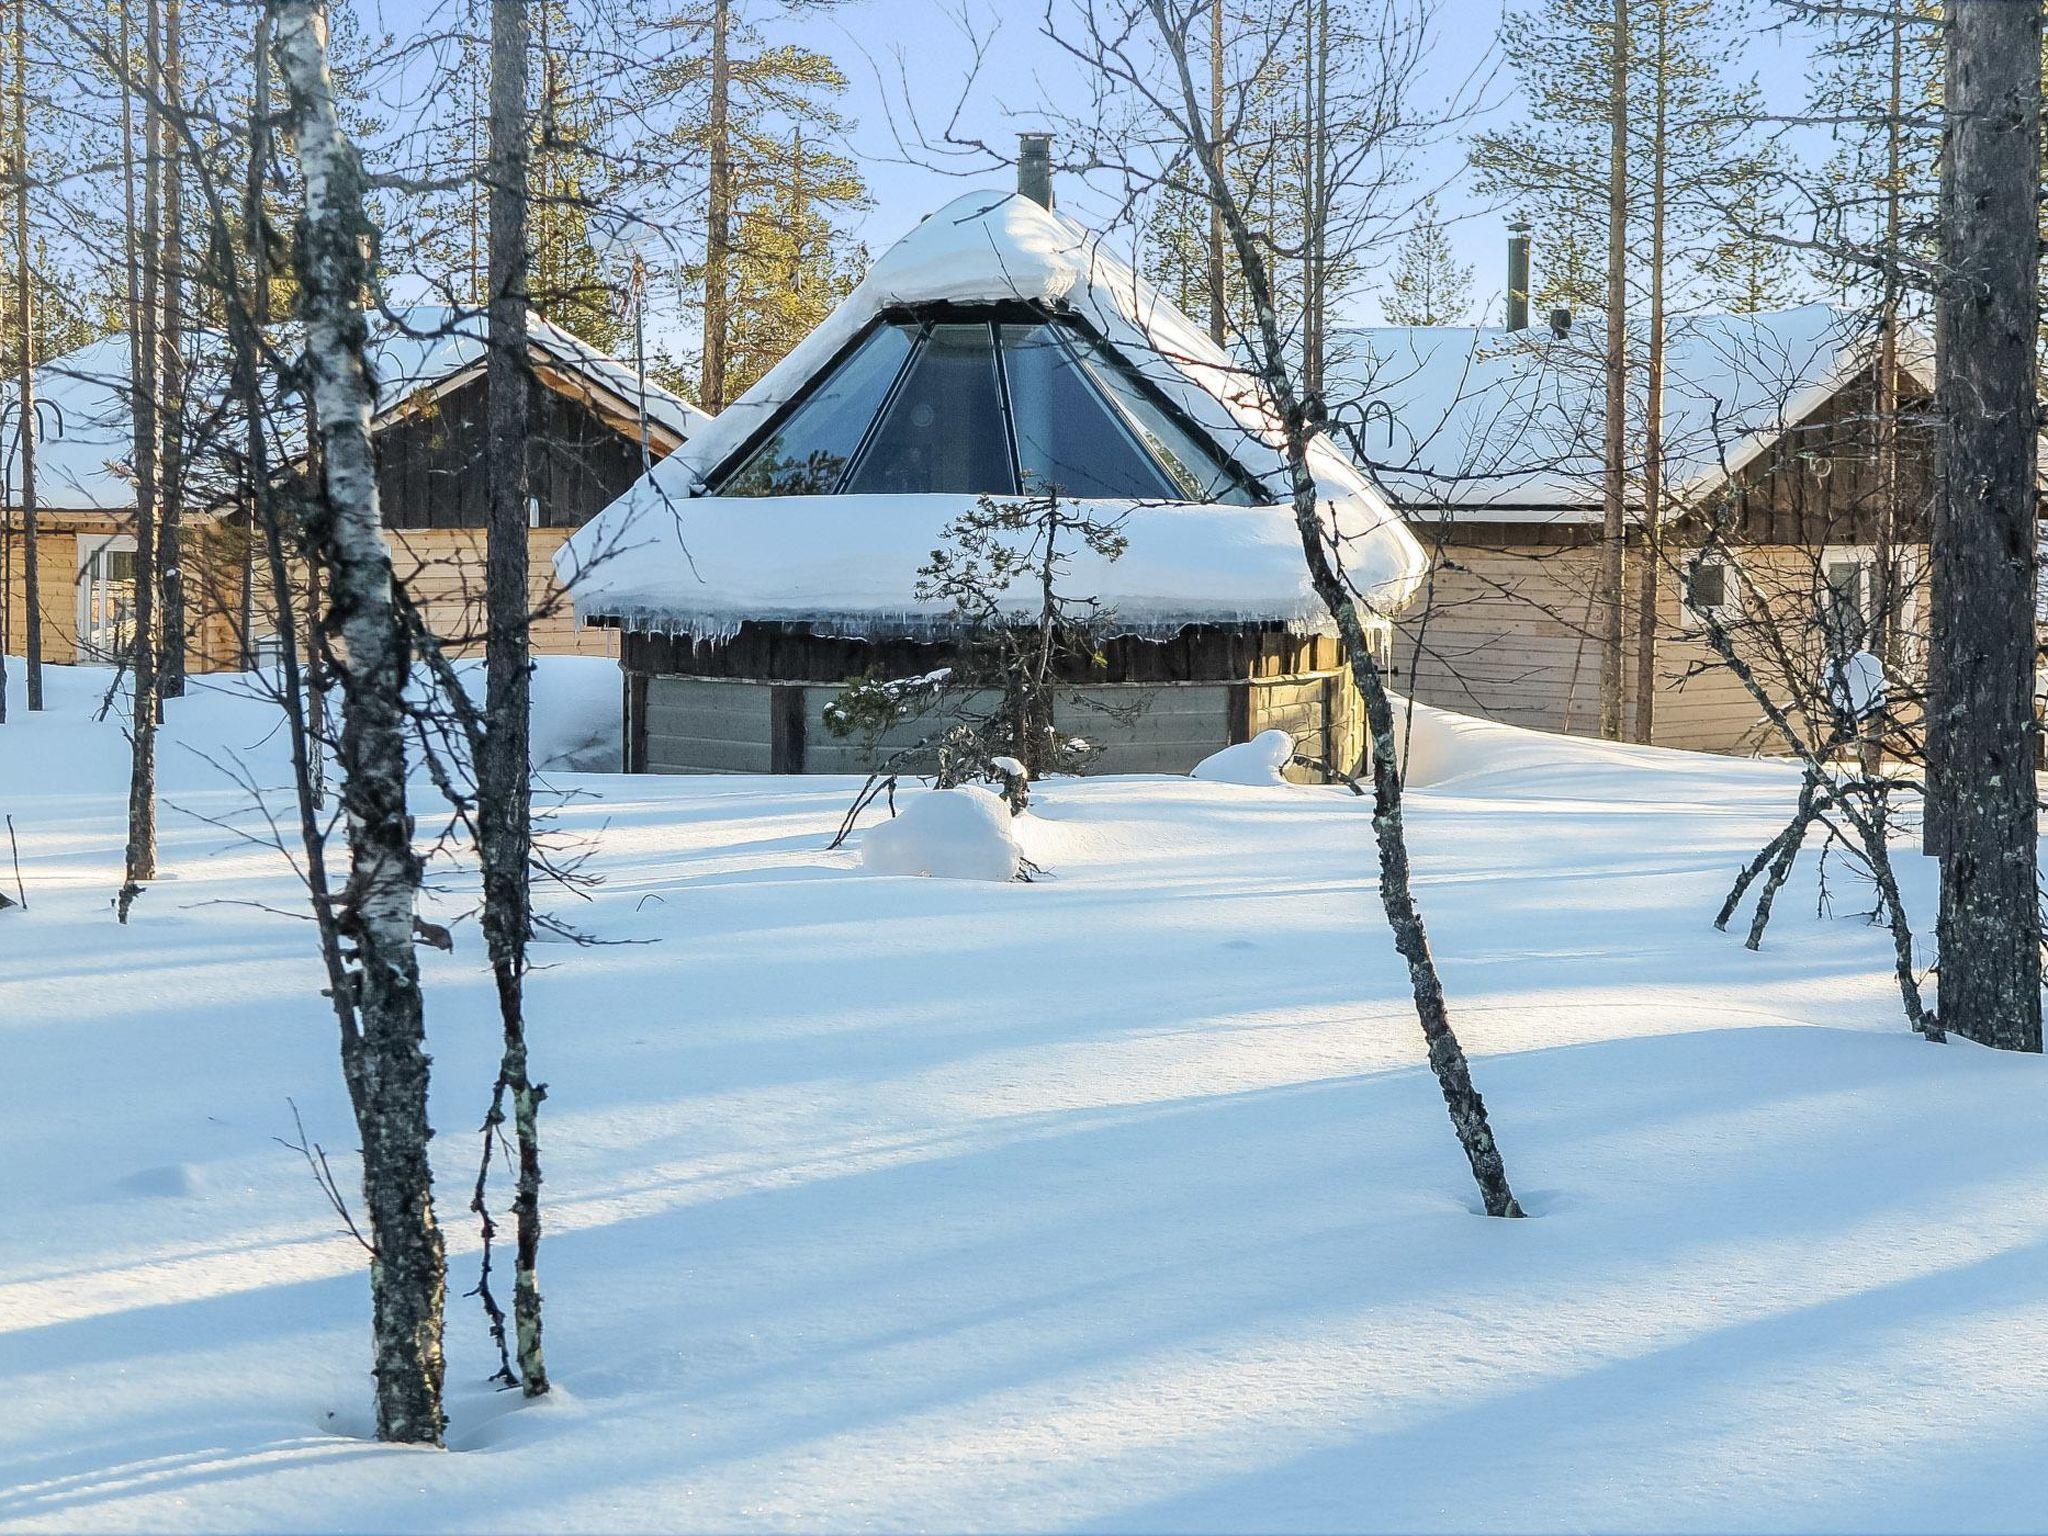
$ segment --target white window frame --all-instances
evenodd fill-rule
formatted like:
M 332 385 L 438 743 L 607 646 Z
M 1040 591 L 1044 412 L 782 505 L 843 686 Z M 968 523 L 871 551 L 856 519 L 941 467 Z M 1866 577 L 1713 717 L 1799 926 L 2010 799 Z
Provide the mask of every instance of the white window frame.
M 102 556 L 115 553 L 134 554 L 137 550 L 136 537 L 130 534 L 82 535 L 77 543 L 77 570 L 75 580 L 75 640 L 80 660 L 90 663 L 106 663 L 114 660 L 114 652 L 101 646 L 101 626 L 95 622 L 95 608 L 103 609 L 109 599 L 112 584 L 106 576 Z
M 1854 564 L 1859 572 L 1860 588 L 1857 600 L 1862 613 L 1865 632 L 1863 639 L 1867 643 L 1876 599 L 1877 552 L 1875 546 L 1866 544 L 1824 546 L 1820 553 L 1821 592 L 1816 595 L 1827 601 L 1835 590 L 1832 575 L 1835 565 Z

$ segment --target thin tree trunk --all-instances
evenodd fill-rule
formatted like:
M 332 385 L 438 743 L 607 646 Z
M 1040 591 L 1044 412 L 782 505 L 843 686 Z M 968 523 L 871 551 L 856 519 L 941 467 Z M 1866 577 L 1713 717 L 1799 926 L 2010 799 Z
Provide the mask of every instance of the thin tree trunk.
M 1306 458 L 1313 431 L 1287 369 L 1287 356 L 1266 263 L 1222 175 L 1204 124 L 1192 72 L 1165 0 L 1149 0 L 1150 13 L 1178 68 L 1182 108 L 1178 128 L 1186 132 L 1201 164 L 1211 167 L 1209 194 L 1212 207 L 1221 212 L 1241 269 L 1255 327 L 1259 376 L 1282 422 L 1293 509 L 1312 585 L 1338 628 L 1352 676 L 1366 706 L 1375 806 L 1373 821 L 1380 867 L 1380 895 L 1398 950 L 1406 964 L 1430 1065 L 1489 1216 L 1521 1217 L 1480 1095 L 1449 1017 L 1446 999 L 1412 889 L 1393 708 L 1355 597 L 1333 563 L 1320 513 L 1317 485 Z
M 163 0 L 164 45 L 162 75 L 165 110 L 160 112 L 162 201 L 161 358 L 159 377 L 160 497 L 157 572 L 161 593 L 159 698 L 181 697 L 185 690 L 187 621 L 182 538 L 185 409 L 183 312 L 184 292 L 183 146 L 169 115 L 182 101 L 182 0 Z
M 327 625 L 346 649 L 340 674 L 347 700 L 339 755 L 351 864 L 340 928 L 351 944 L 349 985 L 361 1026 L 353 1049 L 344 1035 L 343 1063 L 362 1142 L 364 1202 L 376 1251 L 371 1270 L 379 1437 L 387 1441 L 441 1443 L 445 1256 L 433 1208 L 423 1007 L 411 928 L 422 866 L 413 849 L 406 795 L 405 690 L 409 668 L 380 518 L 375 459 L 369 433 L 374 394 L 364 355 L 368 334 L 361 300 L 372 281 L 361 162 L 339 123 L 327 64 L 325 12 L 318 0 L 272 0 L 279 75 L 288 96 L 306 197 L 298 264 L 300 315 L 306 331 L 306 372 L 319 423 L 325 500 L 313 518 L 309 555 L 331 575 Z
M 244 209 L 250 276 L 249 324 L 254 334 L 244 340 L 252 355 L 246 361 L 251 386 L 247 399 L 243 540 L 239 600 L 239 626 L 242 669 L 253 670 L 256 664 L 255 607 L 256 569 L 261 503 L 267 491 L 268 467 L 261 394 L 257 384 L 254 353 L 270 324 L 270 288 L 265 200 L 269 146 L 271 16 L 267 7 L 258 11 L 253 42 L 249 150 Z M 275 619 L 275 632 L 286 651 L 294 644 L 282 609 Z
M 1900 522 L 1897 435 L 1899 413 L 1897 331 L 1899 312 L 1899 252 L 1901 205 L 1901 114 L 1903 105 L 1904 23 L 1897 0 L 1892 1 L 1888 42 L 1888 97 L 1883 254 L 1877 354 L 1873 384 L 1877 495 L 1872 651 L 1879 657 L 1886 677 L 1898 675 L 1901 655 L 1897 640 L 1902 585 L 1897 535 Z M 1873 710 L 1859 756 L 1865 776 L 1875 776 L 1882 768 L 1885 710 Z
M 1643 486 L 1643 528 L 1636 635 L 1637 697 L 1634 740 L 1647 745 L 1654 741 L 1660 592 L 1662 583 L 1662 470 L 1666 332 L 1665 283 L 1668 195 L 1669 12 L 1661 7 L 1656 11 L 1657 61 L 1655 112 L 1651 140 L 1651 215 Z
M 731 217 L 730 72 L 728 53 L 730 0 L 713 0 L 712 46 L 708 130 L 710 140 L 701 391 L 705 409 L 715 413 L 726 405 L 730 223 Z
M 32 712 L 43 710 L 42 631 L 36 473 L 36 450 L 39 425 L 34 389 L 34 342 L 29 217 L 27 105 L 26 0 L 16 0 L 13 27 L 15 217 L 17 257 L 16 296 L 19 355 L 16 432 L 19 449 L 20 500 L 23 547 L 26 706 Z
M 1929 727 L 1944 736 L 1939 780 L 1944 837 L 1939 918 L 1939 1013 L 1946 1028 L 1987 1045 L 2037 1052 L 2043 1048 L 2033 715 L 2037 443 L 2038 227 L 2042 17 L 2038 7 L 1995 0 L 1953 0 L 1948 9 L 1938 384 L 1942 437 L 1942 532 L 1934 547 L 1935 600 L 1946 612 L 1940 694 Z
M 1626 353 L 1626 269 L 1628 197 L 1628 85 L 1630 41 L 1628 0 L 1614 0 L 1610 68 L 1610 135 L 1603 481 L 1601 735 L 1619 741 L 1623 731 L 1625 643 L 1624 613 L 1626 524 L 1625 431 L 1627 406 Z
M 133 193 L 135 160 L 131 111 L 123 110 L 124 165 L 128 172 L 128 280 L 131 304 L 130 375 L 136 503 L 133 584 L 131 767 L 124 883 L 117 899 L 117 915 L 124 924 L 134 900 L 156 875 L 156 735 L 158 722 L 156 572 L 158 508 L 158 346 L 160 183 L 158 171 L 161 29 L 158 0 L 147 0 L 142 68 L 143 102 L 141 235 L 137 243 Z M 122 0 L 123 60 L 130 56 L 128 4 Z
M 485 928 L 499 999 L 504 1051 L 485 1127 L 485 1167 L 509 1095 L 517 1154 L 514 1322 L 520 1378 L 526 1397 L 540 1396 L 550 1389 L 542 1351 L 541 1297 L 537 1277 L 541 1174 L 537 1121 L 544 1089 L 530 1080 L 523 1008 L 523 982 L 530 925 L 530 605 L 528 591 L 528 450 L 530 377 L 527 352 L 527 0 L 493 0 L 489 192 L 490 288 L 488 377 L 487 682 L 486 722 L 477 764 Z
M 1209 176 L 1219 184 L 1224 176 L 1223 143 L 1225 61 L 1224 0 L 1212 0 L 1210 19 L 1209 84 Z M 1210 206 L 1208 246 L 1209 333 L 1213 341 L 1223 346 L 1227 336 L 1225 236 L 1222 212 L 1212 198 Z

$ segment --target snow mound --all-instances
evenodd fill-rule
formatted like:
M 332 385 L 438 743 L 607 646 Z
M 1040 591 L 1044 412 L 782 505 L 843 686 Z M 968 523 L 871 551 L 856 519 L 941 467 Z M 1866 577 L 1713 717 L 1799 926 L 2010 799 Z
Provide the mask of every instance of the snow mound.
M 937 878 L 1009 881 L 1020 871 L 1021 851 L 1011 832 L 1009 810 L 998 797 L 972 786 L 925 791 L 905 801 L 897 817 L 866 832 L 861 845 L 862 868 L 875 874 L 932 876 Z
M 1269 728 L 1248 741 L 1229 746 L 1205 758 L 1191 770 L 1191 778 L 1212 782 L 1258 786 L 1284 784 L 1282 773 L 1294 754 L 1294 741 L 1286 731 Z
M 1828 683 L 1835 706 L 1853 719 L 1860 719 L 1884 706 L 1889 688 L 1881 660 L 1867 650 L 1861 650 L 1830 666 Z
M 617 663 L 609 658 L 580 656 L 536 656 L 532 684 L 531 755 L 536 770 L 566 772 L 620 772 L 623 764 L 619 671 Z

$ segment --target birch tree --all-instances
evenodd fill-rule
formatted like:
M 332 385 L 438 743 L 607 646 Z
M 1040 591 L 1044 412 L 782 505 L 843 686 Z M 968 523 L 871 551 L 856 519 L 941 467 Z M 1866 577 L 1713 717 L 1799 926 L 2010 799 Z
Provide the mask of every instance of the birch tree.
M 322 495 L 307 528 L 310 555 L 328 576 L 324 626 L 346 649 L 336 668 L 346 704 L 337 757 L 350 860 L 338 928 L 349 945 L 345 983 L 355 1016 L 344 1020 L 341 1057 L 362 1142 L 364 1203 L 374 1249 L 371 1280 L 378 1431 L 381 1440 L 441 1443 L 445 1258 L 432 1195 L 423 1004 L 411 925 L 420 878 L 407 803 L 404 692 L 410 667 L 379 510 L 375 460 L 368 430 L 375 394 L 364 356 L 368 333 L 361 299 L 372 283 L 373 231 L 364 214 L 365 175 L 356 150 L 339 123 L 326 54 L 327 22 L 320 0 L 271 0 L 276 57 L 305 195 L 296 253 L 299 318 L 305 329 L 305 371 L 318 425 Z

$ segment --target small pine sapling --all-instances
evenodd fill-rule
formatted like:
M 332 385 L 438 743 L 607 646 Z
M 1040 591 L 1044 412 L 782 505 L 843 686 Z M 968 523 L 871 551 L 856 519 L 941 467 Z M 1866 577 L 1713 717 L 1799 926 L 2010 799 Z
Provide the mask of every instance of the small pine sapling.
M 1053 492 L 1013 499 L 985 496 L 943 528 L 940 545 L 918 572 L 917 599 L 948 603 L 960 643 L 954 665 L 915 677 L 893 679 L 873 672 L 849 684 L 824 712 L 824 723 L 836 736 L 863 740 L 875 765 L 832 845 L 842 842 L 863 809 L 919 764 L 944 788 L 975 781 L 998 782 L 1014 814 L 1028 805 L 1029 783 L 1050 775 L 1080 773 L 1099 750 L 1086 736 L 1059 728 L 1054 702 L 1062 684 L 1105 664 L 1101 648 L 1112 616 L 1097 598 L 1063 590 L 1075 559 L 1084 553 L 1107 565 L 1122 556 L 1127 544 L 1121 518 L 1104 519 Z M 926 726 L 913 741 L 883 755 L 883 742 L 919 722 Z

